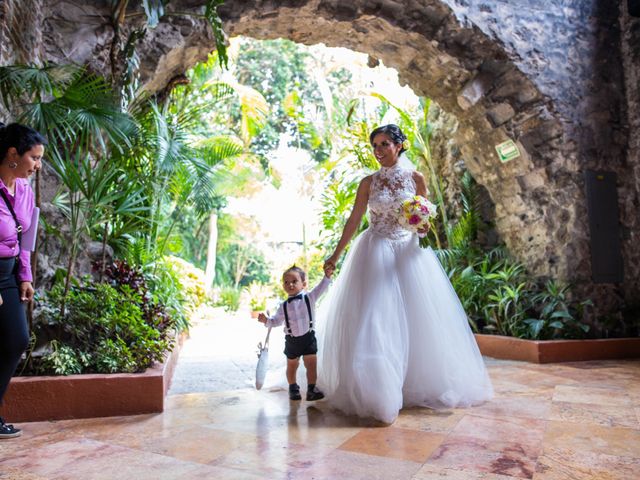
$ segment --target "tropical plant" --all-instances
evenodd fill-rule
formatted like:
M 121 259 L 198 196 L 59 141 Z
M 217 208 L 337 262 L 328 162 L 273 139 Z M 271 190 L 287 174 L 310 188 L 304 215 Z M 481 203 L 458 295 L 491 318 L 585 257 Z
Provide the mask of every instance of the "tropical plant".
M 272 297 L 273 293 L 268 285 L 254 281 L 244 288 L 244 292 L 249 301 L 250 310 L 257 312 L 262 312 L 266 310 L 268 300 Z
M 591 327 L 577 319 L 576 315 L 581 315 L 586 307 L 592 306 L 592 302 L 588 300 L 580 302 L 577 306 L 568 299 L 569 286 L 561 284 L 553 280 L 548 280 L 545 285 L 543 290 L 533 295 L 532 302 L 538 312 L 537 318 L 529 318 L 523 321 L 529 326 L 528 337 L 534 339 L 547 339 L 560 337 L 579 338 L 586 336 Z
M 44 354 L 29 356 L 31 367 L 25 374 L 55 374 L 135 372 L 142 371 L 163 358 L 166 351 L 171 349 L 173 342 L 173 322 L 157 310 L 158 306 L 152 302 L 139 275 L 124 268 L 119 268 L 118 283 L 113 286 L 104 283 L 94 284 L 83 282 L 71 289 L 67 296 L 67 307 L 62 315 L 56 308 L 46 307 L 59 304 L 65 288 L 60 284 L 54 286 L 42 300 L 48 317 L 37 323 L 38 330 L 55 328 L 59 331 L 56 339 L 39 348 Z
M 219 293 L 218 299 L 215 303 L 216 305 L 224 307 L 225 310 L 229 312 L 234 312 L 238 310 L 240 306 L 241 296 L 241 290 L 233 287 L 222 287 Z
M 61 298 L 61 313 L 63 312 L 66 295 L 69 290 L 79 243 L 83 233 L 90 234 L 100 226 L 104 229 L 105 244 L 110 223 L 115 223 L 123 216 L 135 217 L 143 210 L 141 190 L 128 181 L 126 188 L 119 188 L 117 181 L 122 179 L 124 172 L 111 162 L 111 153 L 130 145 L 136 129 L 132 118 L 122 113 L 110 87 L 103 78 L 89 73 L 79 67 L 49 65 L 42 68 L 23 66 L 0 67 L 0 89 L 4 105 L 16 113 L 19 120 L 47 134 L 50 144 L 48 150 L 50 164 L 66 189 L 55 200 L 70 220 L 69 252 L 65 293 Z M 40 196 L 36 191 L 38 202 Z

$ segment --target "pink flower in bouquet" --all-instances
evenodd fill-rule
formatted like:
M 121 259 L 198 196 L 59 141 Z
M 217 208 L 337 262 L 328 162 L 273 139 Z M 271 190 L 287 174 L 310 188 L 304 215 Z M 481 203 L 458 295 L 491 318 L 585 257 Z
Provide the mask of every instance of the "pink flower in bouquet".
M 431 218 L 436 217 L 436 208 L 434 204 L 430 202 L 424 197 L 417 195 L 402 202 L 399 212 L 398 222 L 406 229 L 424 236 L 424 231 L 429 227 Z

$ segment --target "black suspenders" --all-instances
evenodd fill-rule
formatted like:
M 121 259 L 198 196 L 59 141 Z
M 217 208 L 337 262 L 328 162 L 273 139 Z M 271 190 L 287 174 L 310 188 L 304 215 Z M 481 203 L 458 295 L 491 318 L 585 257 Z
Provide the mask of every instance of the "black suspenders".
M 313 321 L 310 303 L 310 301 L 307 295 L 303 294 L 304 299 L 306 304 L 309 317 L 309 331 L 313 330 Z M 289 335 L 293 334 L 292 333 L 290 326 L 288 313 L 287 308 L 287 301 L 285 301 L 283 305 L 285 318 L 285 322 Z

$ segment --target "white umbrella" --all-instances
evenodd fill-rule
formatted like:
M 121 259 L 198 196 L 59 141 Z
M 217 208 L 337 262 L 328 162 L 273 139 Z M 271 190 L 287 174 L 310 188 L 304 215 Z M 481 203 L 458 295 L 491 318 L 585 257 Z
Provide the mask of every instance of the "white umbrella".
M 256 381 L 255 383 L 257 391 L 261 389 L 264 383 L 265 378 L 268 367 L 268 348 L 270 332 L 272 327 L 269 327 L 268 330 L 264 345 L 259 341 L 257 354 L 258 358 L 258 362 L 256 368 Z

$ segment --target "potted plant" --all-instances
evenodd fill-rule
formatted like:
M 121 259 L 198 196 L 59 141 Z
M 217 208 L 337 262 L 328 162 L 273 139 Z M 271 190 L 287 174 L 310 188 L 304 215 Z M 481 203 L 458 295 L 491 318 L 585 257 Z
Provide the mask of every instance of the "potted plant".
M 253 282 L 245 288 L 245 292 L 249 299 L 249 305 L 251 314 L 251 318 L 257 318 L 259 313 L 265 311 L 267 307 L 267 302 L 272 293 L 268 285 L 262 284 L 257 282 Z

